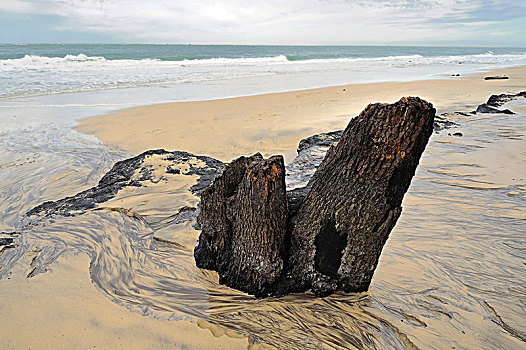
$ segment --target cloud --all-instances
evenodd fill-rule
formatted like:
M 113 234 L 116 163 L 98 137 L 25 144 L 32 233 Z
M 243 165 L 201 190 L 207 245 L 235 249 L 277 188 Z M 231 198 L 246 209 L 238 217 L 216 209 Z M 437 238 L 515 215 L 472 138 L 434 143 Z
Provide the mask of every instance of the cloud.
M 7 13 L 46 14 L 62 18 L 51 27 L 56 31 L 73 30 L 108 35 L 120 41 L 194 43 L 226 43 L 309 44 L 414 43 L 425 43 L 451 36 L 453 40 L 467 40 L 492 31 L 504 38 L 508 32 L 517 32 L 511 27 L 496 28 L 500 23 L 526 16 L 526 5 L 516 1 L 466 0 L 301 0 L 277 1 L 231 0 L 227 2 L 215 0 L 199 0 L 184 2 L 173 2 L 159 0 L 0 0 L 0 10 Z
M 35 11 L 34 6 L 30 3 L 25 1 L 17 0 L 2 0 L 2 2 L 0 2 L 0 11 L 15 13 L 35 13 Z

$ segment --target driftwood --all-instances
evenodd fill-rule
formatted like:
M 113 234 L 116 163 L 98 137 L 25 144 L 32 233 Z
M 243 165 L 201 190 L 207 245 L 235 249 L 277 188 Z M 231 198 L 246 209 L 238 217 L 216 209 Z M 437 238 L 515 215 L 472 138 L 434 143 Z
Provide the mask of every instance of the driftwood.
M 338 290 L 356 292 L 367 290 L 371 280 L 383 247 L 402 210 L 401 204 L 432 131 L 435 111 L 431 104 L 415 97 L 407 97 L 394 104 L 371 104 L 357 117 L 351 120 L 338 143 L 332 146 L 306 187 L 286 193 L 283 157 L 277 156 L 265 160 L 258 154 L 248 158 L 242 157 L 229 164 L 215 182 L 203 192 L 198 220 L 202 230 L 194 255 L 198 267 L 215 270 L 219 273 L 221 283 L 257 296 L 278 295 L 311 290 L 318 295 L 326 295 Z
M 241 157 L 231 163 L 209 188 L 203 192 L 201 199 L 201 212 L 197 219 L 202 231 L 194 254 L 198 267 L 219 271 L 220 283 L 257 295 L 264 295 L 270 293 L 270 288 L 281 274 L 283 270 L 284 244 L 287 220 L 287 206 L 284 164 L 282 156 L 275 156 L 265 161 L 259 153 L 249 158 Z

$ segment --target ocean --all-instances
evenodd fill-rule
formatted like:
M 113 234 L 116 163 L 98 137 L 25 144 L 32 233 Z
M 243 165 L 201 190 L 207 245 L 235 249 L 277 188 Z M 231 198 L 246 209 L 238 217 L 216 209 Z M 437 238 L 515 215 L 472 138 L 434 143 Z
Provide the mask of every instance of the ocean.
M 526 48 L 373 46 L 245 46 L 211 45 L 148 45 L 26 44 L 22 45 L 0 44 L 0 101 L 12 98 L 66 93 L 120 89 L 137 89 L 148 87 L 156 90 L 150 101 L 144 99 L 140 102 L 157 102 L 219 98 L 355 83 L 386 81 L 401 81 L 438 78 L 444 75 L 461 74 L 499 67 L 526 64 Z M 135 90 L 128 90 L 126 101 L 135 101 Z

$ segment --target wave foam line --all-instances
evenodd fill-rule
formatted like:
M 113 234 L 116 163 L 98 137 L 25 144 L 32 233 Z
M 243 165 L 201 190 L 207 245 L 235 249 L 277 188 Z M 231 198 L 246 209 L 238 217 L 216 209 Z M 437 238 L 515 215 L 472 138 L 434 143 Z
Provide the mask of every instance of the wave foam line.
M 101 64 L 115 66 L 123 65 L 150 64 L 162 66 L 209 65 L 252 64 L 283 63 L 327 63 L 350 62 L 381 62 L 386 61 L 390 62 L 411 63 L 444 64 L 453 63 L 457 61 L 467 61 L 470 63 L 488 63 L 498 61 L 505 61 L 522 60 L 526 59 L 526 54 L 508 54 L 496 55 L 491 52 L 482 54 L 451 56 L 442 56 L 426 57 L 418 54 L 410 55 L 402 55 L 378 57 L 349 57 L 327 58 L 309 58 L 303 59 L 293 55 L 283 55 L 268 57 L 236 58 L 227 58 L 223 57 L 203 59 L 189 59 L 168 61 L 154 58 L 136 59 L 119 59 L 113 60 L 98 56 L 88 56 L 84 54 L 74 55 L 67 55 L 63 57 L 50 57 L 44 56 L 26 55 L 22 58 L 16 59 L 8 59 L 0 60 L 0 70 L 10 67 L 47 67 L 65 65 Z

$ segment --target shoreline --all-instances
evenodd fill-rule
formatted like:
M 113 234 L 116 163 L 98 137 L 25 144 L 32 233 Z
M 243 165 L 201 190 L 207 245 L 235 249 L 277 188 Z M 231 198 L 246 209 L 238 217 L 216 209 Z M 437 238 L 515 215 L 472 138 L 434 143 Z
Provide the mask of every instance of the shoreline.
M 195 102 L 210 101 L 258 96 L 262 95 L 286 93 L 301 91 L 305 91 L 329 88 L 386 83 L 405 83 L 432 80 L 442 80 L 454 77 L 446 73 L 434 73 L 429 75 L 412 78 L 405 80 L 397 80 L 375 81 L 352 83 L 322 85 L 299 89 L 295 88 L 264 92 L 258 92 L 246 94 L 223 96 L 225 97 L 201 98 L 153 102 L 135 106 L 129 106 L 129 103 L 125 103 L 103 104 L 110 106 L 121 106 L 121 108 L 100 115 L 103 115 L 122 110 L 141 107 L 163 104 L 187 102 Z M 0 102 L 11 102 L 25 99 L 44 98 L 50 96 L 72 95 L 90 93 L 95 93 L 107 91 L 137 89 L 142 89 L 155 88 L 165 85 L 165 83 L 156 83 L 156 84 L 125 87 L 95 88 L 87 90 L 81 90 L 63 91 L 38 93 L 25 95 L 25 94 L 0 97 Z M 462 77 L 475 74 L 488 74 L 494 71 L 524 67 L 525 65 L 504 65 L 498 68 L 484 68 L 476 69 L 470 72 L 459 73 Z M 232 78 L 232 80 L 241 80 L 249 78 L 243 77 L 241 78 Z M 96 116 L 86 116 L 78 119 L 88 118 Z M 201 81 L 198 83 L 204 83 L 208 81 Z
M 206 155 L 225 161 L 229 161 L 239 156 L 261 152 L 265 157 L 275 154 L 284 154 L 287 161 L 291 160 L 299 140 L 312 134 L 342 129 L 350 118 L 356 115 L 370 103 L 381 102 L 393 102 L 404 96 L 418 96 L 432 103 L 439 114 L 448 112 L 473 110 L 492 94 L 517 92 L 526 87 L 526 66 L 515 66 L 461 76 L 403 82 L 391 82 L 341 85 L 328 87 L 209 100 L 161 103 L 117 110 L 106 114 L 78 119 L 79 123 L 74 129 L 82 133 L 95 136 L 105 144 L 118 147 L 134 155 L 150 149 L 182 150 L 195 154 Z M 506 80 L 484 80 L 484 76 L 505 75 L 510 78 Z

